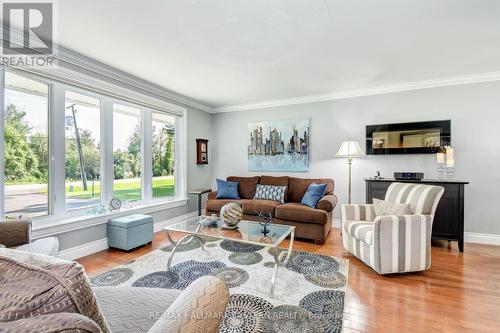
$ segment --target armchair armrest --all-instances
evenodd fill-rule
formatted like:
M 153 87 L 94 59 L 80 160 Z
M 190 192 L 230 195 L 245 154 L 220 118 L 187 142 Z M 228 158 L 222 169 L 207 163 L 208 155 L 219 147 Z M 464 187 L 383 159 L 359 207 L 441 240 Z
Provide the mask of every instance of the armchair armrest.
M 343 204 L 341 207 L 341 216 L 342 222 L 350 220 L 363 221 L 374 221 L 375 217 L 375 209 L 373 204 Z
M 404 215 L 400 216 L 392 215 L 386 216 L 379 216 L 374 219 L 373 244 L 375 248 L 380 254 L 379 269 L 382 275 L 386 272 L 398 272 L 421 271 L 429 268 L 431 264 L 431 239 L 433 215 Z
M 330 195 L 326 195 L 318 201 L 317 208 L 323 210 L 327 212 L 331 212 L 335 207 L 337 204 L 338 200 L 336 196 L 332 194 Z
M 7 220 L 2 221 L 4 222 L 0 222 L 0 243 L 8 247 L 13 247 L 30 243 L 31 233 L 31 220 L 13 220 L 11 221 Z
M 149 333 L 188 332 L 202 332 L 213 333 L 218 332 L 220 323 L 223 318 L 226 307 L 229 301 L 229 290 L 225 283 L 219 278 L 212 276 L 200 278 L 187 287 L 170 306 L 148 332 Z
M 217 191 L 212 191 L 208 193 L 208 199 L 216 199 L 217 195 Z

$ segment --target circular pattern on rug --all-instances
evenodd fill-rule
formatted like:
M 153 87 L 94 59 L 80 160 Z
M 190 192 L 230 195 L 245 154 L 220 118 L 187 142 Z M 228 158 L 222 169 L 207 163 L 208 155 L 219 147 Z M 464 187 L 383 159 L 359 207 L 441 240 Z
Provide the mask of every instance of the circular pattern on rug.
M 224 317 L 220 326 L 220 333 L 226 333 L 263 332 L 267 314 L 273 308 L 272 304 L 264 299 L 256 296 L 245 294 L 236 294 L 231 296 L 225 312 Z
M 173 288 L 183 290 L 190 284 L 197 279 L 203 276 L 213 275 L 217 271 L 227 266 L 222 261 L 199 262 L 192 260 L 188 261 L 182 262 L 173 266 L 170 271 L 177 273 L 179 277 L 179 279 Z
M 203 245 L 207 248 L 214 248 L 218 246 L 218 244 L 214 243 L 210 243 Z
M 252 265 L 260 262 L 263 258 L 261 254 L 257 252 L 235 252 L 230 255 L 228 259 L 233 263 L 240 265 Z
M 142 287 L 155 288 L 178 289 L 174 288 L 179 280 L 179 275 L 171 270 L 167 271 L 159 271 L 148 274 L 137 280 L 132 284 L 132 287 Z
M 312 253 L 308 252 L 296 251 L 298 252 L 293 252 L 286 267 L 287 268 L 296 272 L 306 275 L 317 275 L 321 274 L 332 273 L 338 271 L 339 267 L 338 261 L 331 257 Z
M 323 290 L 311 293 L 307 295 L 301 300 L 299 305 L 303 308 L 310 311 L 322 321 L 326 333 L 327 332 L 341 332 L 342 326 L 342 319 L 345 293 L 343 291 L 331 290 Z
M 181 244 L 177 246 L 176 251 L 177 252 L 183 252 L 190 251 L 195 249 L 200 248 L 200 244 L 198 240 L 194 239 L 191 239 L 191 240 Z M 161 248 L 162 251 L 167 252 L 171 252 L 173 249 L 175 245 L 174 244 L 170 244 L 166 246 Z
M 346 286 L 347 282 L 346 276 L 339 272 L 335 272 L 322 275 L 304 275 L 305 279 L 310 282 L 320 287 L 334 289 L 344 287 Z
M 268 320 L 267 320 L 263 331 L 266 333 L 287 333 L 291 332 L 312 333 L 317 333 L 324 332 L 322 323 L 309 311 L 297 306 L 291 305 L 281 305 L 273 308 L 267 315 Z
M 128 280 L 132 277 L 134 273 L 132 269 L 128 268 L 116 268 L 109 271 L 103 273 L 96 276 L 91 279 L 91 283 L 95 286 L 116 286 Z
M 269 268 L 273 268 L 275 267 L 275 263 L 274 261 L 270 262 L 272 261 L 267 261 L 269 262 L 265 262 L 264 265 L 263 263 L 264 267 Z
M 215 242 L 220 240 L 217 238 L 206 236 L 199 235 L 201 236 L 197 236 L 200 237 L 205 243 L 210 242 Z
M 221 248 L 222 248 L 227 251 L 243 253 L 252 252 L 258 251 L 264 248 L 263 246 L 256 245 L 227 240 L 223 240 L 220 244 Z
M 274 256 L 275 252 L 278 255 L 282 252 L 287 250 L 281 248 L 275 247 L 276 248 L 270 247 L 272 248 L 269 248 L 267 252 L 271 255 Z M 292 252 L 293 254 L 293 251 Z
M 303 296 L 307 292 L 304 285 L 307 284 L 299 274 L 295 272 L 279 268 L 276 277 L 274 292 L 274 299 L 283 303 L 296 304 L 300 301 L 301 297 L 293 296 L 301 292 Z M 266 297 L 270 297 L 272 270 L 260 270 L 252 273 L 252 278 L 249 287 L 258 295 L 266 295 Z
M 238 287 L 248 281 L 250 275 L 246 271 L 240 268 L 234 267 L 226 267 L 221 269 L 214 273 L 214 275 L 222 279 L 226 284 L 230 288 Z

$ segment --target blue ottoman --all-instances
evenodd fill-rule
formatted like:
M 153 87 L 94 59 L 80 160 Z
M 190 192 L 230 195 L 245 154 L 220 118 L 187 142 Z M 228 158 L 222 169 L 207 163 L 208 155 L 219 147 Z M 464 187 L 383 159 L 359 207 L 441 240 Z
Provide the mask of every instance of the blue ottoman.
M 132 249 L 152 242 L 154 230 L 152 216 L 138 214 L 134 214 L 109 220 L 107 227 L 108 246 L 128 251 Z

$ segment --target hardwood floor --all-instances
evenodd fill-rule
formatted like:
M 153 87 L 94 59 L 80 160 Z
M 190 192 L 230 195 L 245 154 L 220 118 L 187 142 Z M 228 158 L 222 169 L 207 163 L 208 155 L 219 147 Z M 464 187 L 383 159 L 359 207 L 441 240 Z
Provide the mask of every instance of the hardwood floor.
M 297 241 L 294 249 L 307 251 L 350 259 L 349 280 L 344 319 L 344 332 L 500 332 L 500 246 L 492 246 L 466 243 L 464 253 L 459 253 L 456 243 L 436 242 L 432 248 L 432 268 L 426 272 L 396 275 L 380 276 L 343 249 L 338 229 L 333 229 L 324 245 L 317 245 L 309 242 Z M 142 247 L 130 253 L 110 249 L 76 260 L 83 265 L 90 276 L 109 269 L 152 251 L 169 243 L 162 231 L 156 234 L 152 245 Z M 174 239 L 180 238 L 181 234 L 177 234 Z

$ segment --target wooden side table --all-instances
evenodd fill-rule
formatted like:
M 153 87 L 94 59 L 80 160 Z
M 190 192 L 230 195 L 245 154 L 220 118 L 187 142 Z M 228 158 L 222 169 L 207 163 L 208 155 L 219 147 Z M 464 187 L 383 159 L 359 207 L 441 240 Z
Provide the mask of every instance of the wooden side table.
M 198 216 L 202 215 L 201 214 L 202 208 L 202 198 L 203 194 L 211 192 L 211 189 L 197 189 L 193 190 L 189 190 L 188 194 L 197 195 L 198 199 Z

